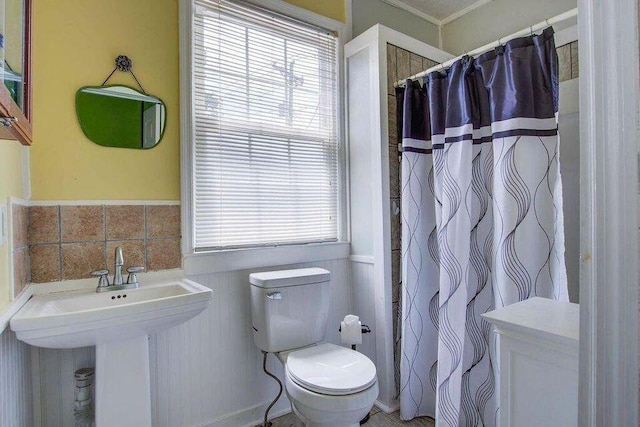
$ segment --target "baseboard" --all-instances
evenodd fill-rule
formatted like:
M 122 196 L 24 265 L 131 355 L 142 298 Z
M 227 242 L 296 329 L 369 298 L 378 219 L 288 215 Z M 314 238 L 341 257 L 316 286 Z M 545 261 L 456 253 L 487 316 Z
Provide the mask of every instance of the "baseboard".
M 271 402 L 265 402 L 251 407 L 234 412 L 204 423 L 198 424 L 197 427 L 254 427 L 262 425 L 265 410 Z M 284 395 L 278 405 L 270 411 L 269 419 L 276 418 L 287 414 L 291 412 L 291 408 L 288 401 Z
M 400 404 L 399 400 L 395 400 L 390 404 L 389 405 L 385 404 L 378 400 L 374 401 L 374 405 L 384 412 L 388 414 L 398 411 L 400 408 Z

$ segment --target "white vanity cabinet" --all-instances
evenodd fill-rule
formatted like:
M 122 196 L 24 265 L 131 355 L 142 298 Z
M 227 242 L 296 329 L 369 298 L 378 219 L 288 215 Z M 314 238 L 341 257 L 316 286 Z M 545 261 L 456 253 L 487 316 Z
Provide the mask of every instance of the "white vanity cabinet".
M 500 399 L 500 410 L 499 425 L 503 427 L 556 426 L 566 427 L 577 426 L 578 410 L 579 306 L 576 304 L 536 297 L 484 314 L 483 318 L 495 326 L 498 334 L 498 365 L 499 371 L 497 382 Z

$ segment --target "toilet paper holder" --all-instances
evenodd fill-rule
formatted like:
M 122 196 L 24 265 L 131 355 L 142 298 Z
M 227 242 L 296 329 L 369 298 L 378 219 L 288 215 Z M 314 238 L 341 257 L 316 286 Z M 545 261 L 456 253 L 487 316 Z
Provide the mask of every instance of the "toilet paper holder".
M 363 334 L 370 333 L 371 333 L 371 330 L 369 326 L 364 324 L 361 325 L 361 330 Z M 341 326 L 339 326 L 338 332 L 341 332 Z
M 364 324 L 361 324 L 361 330 L 363 334 L 371 333 L 371 330 L 369 326 Z M 352 350 L 356 350 L 356 345 L 354 344 L 351 345 Z M 342 329 L 340 325 L 337 332 L 341 332 Z

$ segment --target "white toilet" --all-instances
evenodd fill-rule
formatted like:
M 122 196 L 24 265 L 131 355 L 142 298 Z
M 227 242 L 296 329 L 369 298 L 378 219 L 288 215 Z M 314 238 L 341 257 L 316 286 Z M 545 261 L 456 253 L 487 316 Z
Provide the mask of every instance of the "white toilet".
M 276 353 L 285 368 L 285 391 L 298 418 L 308 427 L 330 426 L 335 427 L 356 427 L 371 409 L 378 394 L 378 388 L 375 365 L 366 356 L 354 350 L 328 343 L 320 344 L 324 337 L 327 325 L 330 290 L 330 271 L 318 268 L 300 269 L 254 273 L 250 275 L 254 343 L 263 351 Z

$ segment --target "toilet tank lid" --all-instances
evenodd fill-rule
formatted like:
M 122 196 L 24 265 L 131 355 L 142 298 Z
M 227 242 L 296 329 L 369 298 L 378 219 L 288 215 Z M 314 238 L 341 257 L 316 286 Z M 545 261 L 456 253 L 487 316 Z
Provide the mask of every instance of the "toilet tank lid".
M 268 288 L 294 286 L 301 285 L 324 282 L 330 281 L 330 272 L 321 268 L 305 268 L 303 269 L 297 269 L 273 271 L 255 273 L 251 273 L 249 277 L 252 285 L 263 288 Z

